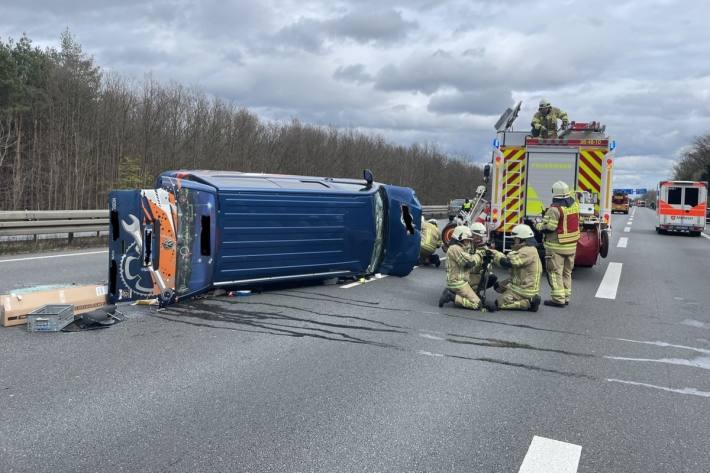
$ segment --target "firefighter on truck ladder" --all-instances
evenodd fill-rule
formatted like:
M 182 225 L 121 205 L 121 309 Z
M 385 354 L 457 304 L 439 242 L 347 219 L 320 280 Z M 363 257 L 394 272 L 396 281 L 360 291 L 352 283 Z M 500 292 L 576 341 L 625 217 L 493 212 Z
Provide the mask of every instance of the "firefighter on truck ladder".
M 539 294 L 540 290 L 540 280 L 542 272 L 542 266 L 537 249 L 537 244 L 532 229 L 527 225 L 521 224 L 516 226 L 511 230 L 514 238 L 512 249 L 507 255 L 497 250 L 493 250 L 493 261 L 499 267 L 511 270 L 511 278 L 495 284 L 495 290 L 501 294 L 495 302 L 494 309 L 503 310 L 527 310 L 537 313 L 541 299 Z
M 442 242 L 438 226 L 436 219 L 425 220 L 422 216 L 421 229 L 422 227 L 419 263 L 423 265 L 433 265 L 438 268 L 440 265 L 440 260 L 439 256 L 435 254 L 436 250 L 442 245 Z
M 561 181 L 556 181 L 552 187 L 553 198 L 551 206 L 545 211 L 542 221 L 536 225 L 536 229 L 544 234 L 545 259 L 546 269 L 551 290 L 551 300 L 545 300 L 544 305 L 558 307 L 564 307 L 569 304 L 572 291 L 572 272 L 574 265 L 577 242 L 580 237 L 580 223 L 579 206 L 576 200 L 571 196 L 568 185 Z
M 484 241 L 486 234 L 486 227 L 480 223 L 473 223 L 470 228 L 464 225 L 457 226 L 453 231 L 451 243 L 447 251 L 447 260 L 446 264 L 447 274 L 447 285 L 439 299 L 439 308 L 449 302 L 453 302 L 457 306 L 472 310 L 481 310 L 481 301 L 473 287 L 477 287 L 479 283 L 481 270 L 487 253 L 492 251 L 485 248 Z M 495 278 L 490 277 L 488 282 L 490 286 L 495 284 Z
M 566 129 L 569 123 L 567 113 L 556 107 L 552 107 L 548 99 L 542 99 L 539 104 L 538 112 L 534 116 L 531 123 L 532 129 L 532 134 L 534 137 L 549 138 L 557 138 L 557 121 L 561 119 L 561 130 Z

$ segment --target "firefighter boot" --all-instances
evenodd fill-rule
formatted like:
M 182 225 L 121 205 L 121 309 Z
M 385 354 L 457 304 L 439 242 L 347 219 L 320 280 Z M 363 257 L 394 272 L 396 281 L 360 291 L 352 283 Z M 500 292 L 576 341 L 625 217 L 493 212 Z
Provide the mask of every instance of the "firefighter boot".
M 485 306 L 486 310 L 489 312 L 495 312 L 498 310 L 497 301 L 495 300 L 491 300 L 493 301 L 486 301 Z
M 436 268 L 439 268 L 441 263 L 440 258 L 437 254 L 433 254 L 429 256 L 429 264 L 433 264 Z
M 455 301 L 455 295 L 452 291 L 447 288 L 445 288 L 440 297 L 438 302 L 438 306 L 441 308 L 446 303 Z
M 562 308 L 566 307 L 567 306 L 563 303 L 554 301 L 555 300 L 545 300 L 544 303 L 545 306 L 548 306 Z
M 536 295 L 531 298 L 530 302 L 530 306 L 528 310 L 532 312 L 537 312 L 539 308 L 539 306 L 541 302 L 541 297 L 538 295 Z

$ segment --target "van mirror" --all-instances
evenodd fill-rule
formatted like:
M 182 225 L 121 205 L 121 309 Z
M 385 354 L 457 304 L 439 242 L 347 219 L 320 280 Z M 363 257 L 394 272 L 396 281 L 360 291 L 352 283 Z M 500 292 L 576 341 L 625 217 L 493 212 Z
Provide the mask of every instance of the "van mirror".
M 369 169 L 365 169 L 363 172 L 363 178 L 366 182 L 368 188 L 372 186 L 374 178 L 373 175 L 372 171 Z

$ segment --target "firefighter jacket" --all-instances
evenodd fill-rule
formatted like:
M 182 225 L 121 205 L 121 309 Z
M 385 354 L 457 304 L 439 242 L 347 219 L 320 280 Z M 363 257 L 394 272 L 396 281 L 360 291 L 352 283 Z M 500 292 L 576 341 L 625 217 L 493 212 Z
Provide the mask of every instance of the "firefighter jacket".
M 446 264 L 447 274 L 447 288 L 454 290 L 469 284 L 469 276 L 472 271 L 479 271 L 483 261 L 483 254 L 479 252 L 470 253 L 468 249 L 455 243 L 448 247 Z
M 430 254 L 434 253 L 439 246 L 441 246 L 442 242 L 440 235 L 439 230 L 437 226 L 428 222 L 424 222 L 422 228 L 421 251 Z
M 580 237 L 580 225 L 579 206 L 577 202 L 573 200 L 570 206 L 566 206 L 555 203 L 548 208 L 545 213 L 542 221 L 536 225 L 536 229 L 544 233 L 544 245 L 546 250 L 550 250 L 562 255 L 575 254 L 577 243 Z
M 540 260 L 538 252 L 535 246 L 524 244 L 510 252 L 506 255 L 498 251 L 494 252 L 494 263 L 503 268 L 510 268 L 511 272 L 511 281 L 508 287 L 511 291 L 520 296 L 526 298 L 531 298 L 540 293 L 540 282 L 542 271 L 542 264 Z
M 563 127 L 567 126 L 569 121 L 566 113 L 558 108 L 552 107 L 550 111 L 546 114 L 544 114 L 539 111 L 533 117 L 531 124 L 533 131 L 542 132 L 542 137 L 557 137 L 557 121 L 561 119 Z M 547 135 L 542 128 L 546 130 Z

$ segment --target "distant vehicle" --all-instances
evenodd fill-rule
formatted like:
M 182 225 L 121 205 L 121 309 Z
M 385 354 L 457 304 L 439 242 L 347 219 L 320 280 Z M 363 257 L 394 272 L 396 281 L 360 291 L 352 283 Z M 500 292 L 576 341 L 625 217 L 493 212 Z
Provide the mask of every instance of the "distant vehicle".
M 256 174 L 222 171 L 168 171 L 158 177 L 155 189 L 118 190 L 110 193 L 109 280 L 109 300 L 115 302 L 157 297 L 162 305 L 188 298 L 218 287 L 253 287 L 281 281 L 330 279 L 336 277 L 364 276 L 378 273 L 406 276 L 417 263 L 420 243 L 421 205 L 412 189 L 373 182 L 371 173 L 367 171 L 363 180 Z
M 621 193 L 615 193 L 612 198 L 612 213 L 617 212 L 627 214 L 629 213 L 629 209 L 630 203 L 628 195 Z
M 608 252 L 612 205 L 612 177 L 615 143 L 605 132 L 605 127 L 598 122 L 582 123 L 572 122 L 567 130 L 562 130 L 556 138 L 537 138 L 530 136 L 529 131 L 512 131 L 512 125 L 520 109 L 519 102 L 515 109 L 507 109 L 495 125 L 497 132 L 491 164 L 486 167 L 491 180 L 491 216 L 492 238 L 497 248 L 507 250 L 511 248 L 511 230 L 517 224 L 532 223 L 543 215 L 545 209 L 552 201 L 552 184 L 560 180 L 566 182 L 572 190 L 578 191 L 584 199 L 580 225 L 581 235 L 577 245 L 575 264 L 579 266 L 592 266 L 596 264 L 599 256 L 606 257 Z
M 661 181 L 658 186 L 656 212 L 658 219 L 656 230 L 659 234 L 665 234 L 671 232 L 679 232 L 688 233 L 693 236 L 699 236 L 706 226 L 708 183 L 692 181 Z
M 456 215 L 461 209 L 465 201 L 465 199 L 455 199 L 451 200 L 448 206 L 448 215 Z
M 646 202 L 643 200 L 638 200 L 637 203 L 637 207 L 646 207 Z

